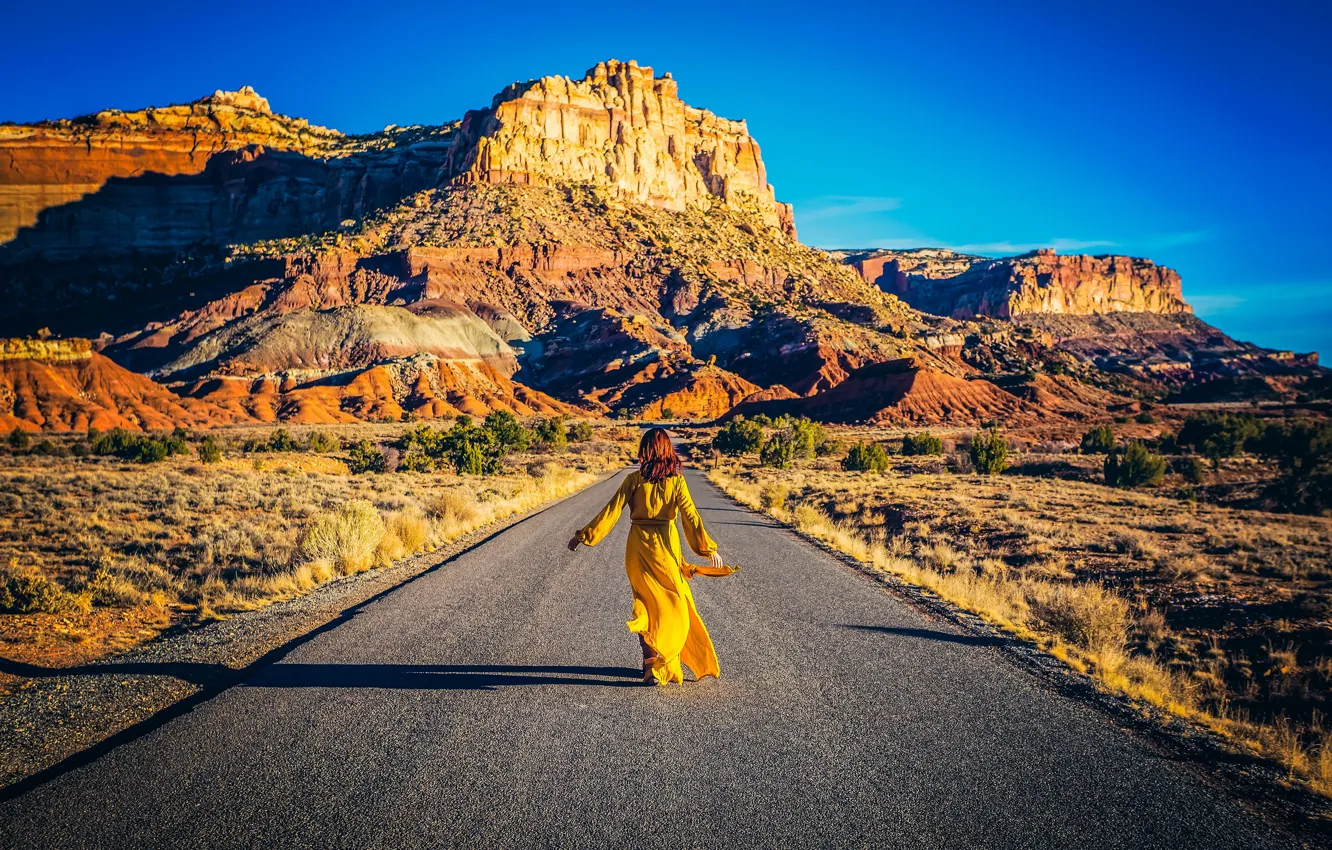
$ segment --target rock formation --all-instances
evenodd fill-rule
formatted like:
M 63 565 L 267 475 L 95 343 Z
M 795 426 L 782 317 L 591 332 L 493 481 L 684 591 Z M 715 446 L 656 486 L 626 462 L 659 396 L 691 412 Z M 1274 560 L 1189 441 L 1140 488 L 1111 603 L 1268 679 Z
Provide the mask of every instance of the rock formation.
M 85 339 L 50 340 L 0 339 L 0 431 L 23 430 L 78 431 L 119 427 L 135 430 L 169 430 L 176 426 L 205 427 L 248 419 L 195 399 L 181 399 L 148 378 L 125 369 L 94 351 L 91 342 Z
M 678 96 L 678 85 L 669 73 L 656 79 L 650 67 L 613 60 L 595 65 L 580 81 L 556 76 L 510 85 L 496 96 L 490 108 L 465 115 L 449 166 L 456 182 L 518 183 L 543 186 L 577 184 L 611 187 L 628 200 L 678 211 L 694 206 L 705 210 L 718 203 L 755 209 L 760 220 L 795 237 L 791 206 L 776 202 L 756 141 L 749 135 L 745 122 L 728 120 L 686 105 Z
M 1119 312 L 1188 313 L 1193 311 L 1183 299 L 1179 273 L 1146 260 L 1121 256 L 1059 256 L 1053 249 L 1041 249 L 1021 256 L 992 260 L 944 251 L 884 252 L 867 257 L 849 258 L 850 264 L 867 280 L 924 312 L 964 319 L 982 316 L 1006 318 L 1029 314 L 1095 315 Z
M 1039 409 L 985 380 L 968 380 L 938 371 L 915 357 L 872 364 L 857 370 L 835 387 L 807 398 L 742 403 L 732 412 L 742 415 L 766 414 L 773 416 L 784 414 L 801 415 L 829 422 L 867 422 L 877 424 L 917 426 L 943 424 L 979 426 L 990 421 L 1021 424 L 1060 417 L 1058 413 Z

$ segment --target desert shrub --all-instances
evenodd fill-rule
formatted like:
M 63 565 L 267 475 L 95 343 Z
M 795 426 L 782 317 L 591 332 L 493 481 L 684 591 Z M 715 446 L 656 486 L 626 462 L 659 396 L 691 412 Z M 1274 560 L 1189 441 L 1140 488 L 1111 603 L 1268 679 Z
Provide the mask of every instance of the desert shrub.
M 1000 473 L 1007 468 L 1008 446 L 1007 441 L 997 429 L 992 428 L 974 434 L 971 440 L 968 452 L 972 466 L 977 473 L 990 475 Z
M 426 473 L 433 472 L 436 467 L 435 460 L 418 445 L 413 444 L 403 451 L 399 460 L 396 471 L 403 472 L 417 472 Z
M 28 450 L 31 444 L 31 437 L 28 432 L 20 428 L 16 427 L 10 434 L 8 440 L 9 445 L 12 451 L 16 452 L 24 452 Z
M 945 468 L 949 473 L 958 474 L 970 474 L 976 471 L 972 462 L 969 451 L 953 451 L 948 455 L 945 461 Z
M 309 561 L 325 560 L 333 564 L 340 573 L 350 574 L 362 571 L 374 565 L 377 551 L 386 533 L 386 526 L 382 517 L 370 502 L 363 500 L 351 500 L 341 505 L 337 510 L 320 514 L 306 527 L 299 544 L 302 555 Z
M 1196 451 L 1210 460 L 1215 468 L 1221 459 L 1235 456 L 1241 453 L 1250 441 L 1255 441 L 1263 435 L 1258 420 L 1252 416 L 1224 413 L 1205 413 L 1188 416 L 1175 439 L 1177 446 L 1182 449 Z
M 440 523 L 447 533 L 469 527 L 476 522 L 480 514 L 480 509 L 472 495 L 463 489 L 449 489 L 437 496 L 430 504 L 428 510 L 430 517 Z
M 453 455 L 453 462 L 456 470 L 459 474 L 476 475 L 484 475 L 487 470 L 487 459 L 480 445 L 472 442 L 465 442 Z
M 760 505 L 764 510 L 772 511 L 784 508 L 789 495 L 789 489 L 782 483 L 770 483 L 762 488 L 760 495 Z
M 277 428 L 270 436 L 268 441 L 269 451 L 274 452 L 291 452 L 300 451 L 300 447 L 287 430 L 283 428 Z
M 1260 453 L 1275 460 L 1281 475 L 1269 488 L 1269 493 L 1284 509 L 1304 512 L 1317 513 L 1332 505 L 1332 422 L 1315 422 L 1301 420 L 1291 423 L 1269 426 L 1255 447 Z
M 1176 458 L 1171 465 L 1172 469 L 1187 482 L 1194 485 L 1202 483 L 1205 469 L 1203 463 L 1195 456 Z
M 220 446 L 214 437 L 209 435 L 200 443 L 197 449 L 197 453 L 200 461 L 206 464 L 211 464 L 220 462 L 222 458 L 222 454 Z
M 747 419 L 742 416 L 737 416 L 722 427 L 712 441 L 712 447 L 721 453 L 730 456 L 737 456 L 756 453 L 762 450 L 764 435 L 763 430 L 757 421 Z
M 521 424 L 512 412 L 505 410 L 496 410 L 487 415 L 482 426 L 493 437 L 493 441 L 503 457 L 511 452 L 526 450 L 532 443 L 532 433 Z
M 1126 644 L 1130 619 L 1128 603 L 1121 597 L 1097 583 L 1059 584 L 1042 582 L 1029 585 L 1025 593 L 1032 617 L 1039 626 L 1067 640 L 1077 647 L 1096 653 L 1111 655 L 1121 652 Z
M 1105 481 L 1107 485 L 1127 489 L 1146 485 L 1155 486 L 1160 483 L 1164 475 L 1166 466 L 1164 458 L 1152 452 L 1139 442 L 1133 442 L 1122 452 L 1114 451 L 1107 455 L 1104 465 Z
M 567 431 L 567 438 L 569 442 L 585 442 L 591 440 L 593 436 L 593 428 L 591 424 L 585 421 L 580 421 L 569 424 Z
M 347 461 L 348 468 L 352 473 L 357 474 L 376 472 L 384 472 L 387 467 L 387 461 L 381 449 L 374 443 L 368 439 L 361 439 L 351 445 Z
M 567 447 L 568 437 L 564 417 L 557 416 L 539 421 L 534 430 L 535 438 L 539 447 L 547 451 L 562 451 Z
M 943 455 L 943 444 L 941 439 L 928 432 L 922 432 L 914 435 L 908 434 L 903 437 L 901 453 L 905 456 Z
M 797 419 L 789 420 L 784 429 L 788 432 L 795 457 L 809 459 L 816 457 L 818 446 L 827 439 L 826 431 L 822 425 L 807 418 L 802 417 Z
M 846 452 L 846 447 L 843 441 L 833 438 L 829 438 L 822 441 L 816 448 L 816 455 L 819 457 L 837 457 L 842 455 Z
M 1116 440 L 1113 430 L 1107 425 L 1101 425 L 1084 433 L 1081 440 L 1081 451 L 1085 454 L 1107 454 L 1115 450 Z
M 445 442 L 446 432 L 427 425 L 419 425 L 403 435 L 398 442 L 398 447 L 405 453 L 409 453 L 414 449 L 431 458 L 440 458 L 445 452 Z
M 337 439 L 332 435 L 322 431 L 315 431 L 308 436 L 307 447 L 310 451 L 321 454 L 332 452 L 337 450 L 339 446 Z
M 15 613 L 47 613 L 54 614 L 69 613 L 87 607 L 86 596 L 82 599 L 70 593 L 36 569 L 20 569 L 12 560 L 8 568 L 0 572 L 0 610 Z
M 1151 413 L 1144 410 L 1135 417 L 1135 421 L 1140 424 L 1153 424 L 1157 421 L 1155 416 Z
M 795 446 L 789 432 L 784 430 L 777 432 L 764 443 L 760 453 L 760 464 L 765 467 L 784 469 L 789 467 L 795 458 Z
M 875 442 L 859 442 L 851 446 L 841 463 L 843 469 L 847 471 L 864 471 L 880 473 L 888 468 L 889 460 L 887 453 L 882 446 Z
M 93 454 L 101 456 L 124 456 L 133 449 L 139 437 L 123 429 L 118 427 L 94 436 L 90 431 L 90 441 Z
M 416 507 L 390 513 L 385 523 L 386 531 L 376 552 L 379 563 L 388 565 L 402 557 L 420 552 L 427 548 L 430 540 L 430 523 Z

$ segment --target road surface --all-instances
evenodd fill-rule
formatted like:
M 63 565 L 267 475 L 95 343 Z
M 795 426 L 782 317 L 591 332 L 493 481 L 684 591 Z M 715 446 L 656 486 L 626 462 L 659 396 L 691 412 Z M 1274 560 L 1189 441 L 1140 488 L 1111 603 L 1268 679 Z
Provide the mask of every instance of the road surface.
M 297 848 L 575 847 L 1256 848 L 1286 846 L 1259 820 L 1093 710 L 1050 691 L 991 647 L 926 619 L 869 580 L 759 515 L 735 507 L 693 471 L 689 480 L 706 525 L 739 575 L 694 581 L 698 606 L 720 652 L 723 678 L 657 690 L 639 684 L 637 643 L 623 627 L 631 606 L 622 560 L 628 517 L 602 545 L 569 553 L 564 542 L 614 492 L 619 476 L 525 520 L 444 566 L 401 587 L 193 710 L 0 806 L 0 846 L 8 848 L 289 847 Z

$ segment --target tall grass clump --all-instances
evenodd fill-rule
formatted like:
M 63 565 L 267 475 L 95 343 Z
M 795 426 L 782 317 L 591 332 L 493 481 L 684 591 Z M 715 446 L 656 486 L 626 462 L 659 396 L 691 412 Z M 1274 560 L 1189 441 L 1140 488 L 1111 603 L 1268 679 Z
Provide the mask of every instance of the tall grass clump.
M 324 560 L 332 563 L 340 574 L 351 575 L 375 566 L 376 557 L 387 530 L 385 522 L 373 505 L 366 500 L 349 500 L 335 510 L 316 516 L 307 528 L 300 542 L 300 551 L 309 561 Z

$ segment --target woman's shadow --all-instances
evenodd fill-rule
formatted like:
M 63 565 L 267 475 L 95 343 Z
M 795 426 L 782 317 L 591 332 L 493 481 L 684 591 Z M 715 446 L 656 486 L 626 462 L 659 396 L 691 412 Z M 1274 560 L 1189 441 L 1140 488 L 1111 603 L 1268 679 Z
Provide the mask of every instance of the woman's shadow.
M 363 688 L 405 690 L 492 690 L 507 686 L 583 685 L 620 687 L 641 685 L 642 670 L 626 667 L 552 666 L 536 665 L 426 665 L 404 664 L 327 664 L 279 663 L 264 668 L 242 685 L 250 687 L 295 688 Z

